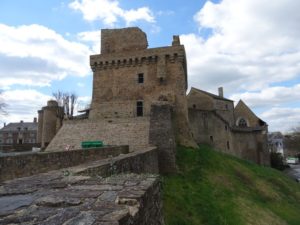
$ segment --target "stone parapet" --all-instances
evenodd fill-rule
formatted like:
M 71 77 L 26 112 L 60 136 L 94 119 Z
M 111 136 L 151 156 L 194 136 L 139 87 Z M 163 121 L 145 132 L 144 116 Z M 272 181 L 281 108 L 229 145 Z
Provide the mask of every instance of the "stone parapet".
M 173 63 L 177 61 L 182 62 L 186 65 L 185 58 L 185 51 L 184 46 L 180 45 L 178 46 L 154 48 L 138 51 L 134 51 L 123 53 L 115 53 L 107 55 L 97 54 L 99 55 L 90 55 L 90 65 L 93 71 L 108 69 L 116 69 L 124 67 L 139 66 L 143 64 L 147 64 L 156 63 L 159 61 L 159 58 L 163 58 L 169 62 Z
M 108 147 L 80 150 L 64 151 L 50 152 L 28 153 L 21 154 L 8 156 L 0 156 L 0 181 L 8 180 L 20 177 L 29 176 L 35 174 L 42 173 L 57 169 L 73 166 L 87 162 L 98 160 L 106 158 L 110 156 L 116 156 L 120 154 L 124 154 L 128 152 L 128 146 L 120 146 L 116 147 Z
M 21 222 L 29 225 L 38 224 L 52 225 L 63 224 L 81 224 L 124 225 L 164 225 L 162 209 L 161 188 L 159 176 L 152 173 L 158 173 L 157 148 L 149 148 L 143 150 L 83 164 L 74 167 L 66 168 L 32 176 L 12 180 L 3 182 L 0 186 L 0 224 L 18 224 Z M 135 173 L 144 173 L 139 175 Z
M 107 178 L 72 175 L 66 176 L 59 172 L 50 173 L 14 180 L 1 186 L 0 197 L 0 224 L 55 225 L 63 224 L 66 225 L 77 224 L 94 225 L 98 224 L 107 225 L 164 225 L 162 210 L 161 191 L 161 187 L 158 176 L 149 174 L 145 175 L 127 174 L 117 175 Z

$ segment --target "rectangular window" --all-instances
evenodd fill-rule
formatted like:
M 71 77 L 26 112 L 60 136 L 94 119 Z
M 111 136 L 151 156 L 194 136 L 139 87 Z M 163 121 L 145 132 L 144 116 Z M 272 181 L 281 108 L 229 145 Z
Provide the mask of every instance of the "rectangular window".
M 228 140 L 227 142 L 227 147 L 228 151 L 230 149 L 230 145 Z
M 144 83 L 144 74 L 143 73 L 139 73 L 138 76 L 138 83 Z
M 136 106 L 137 117 L 142 117 L 143 115 L 143 101 L 137 101 Z

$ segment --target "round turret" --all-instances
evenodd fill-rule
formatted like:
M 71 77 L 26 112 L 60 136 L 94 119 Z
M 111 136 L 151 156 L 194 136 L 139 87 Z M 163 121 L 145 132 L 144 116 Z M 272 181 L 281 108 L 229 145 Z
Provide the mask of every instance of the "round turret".
M 57 107 L 58 106 L 58 102 L 54 100 L 50 100 L 47 102 L 47 106 L 50 107 Z

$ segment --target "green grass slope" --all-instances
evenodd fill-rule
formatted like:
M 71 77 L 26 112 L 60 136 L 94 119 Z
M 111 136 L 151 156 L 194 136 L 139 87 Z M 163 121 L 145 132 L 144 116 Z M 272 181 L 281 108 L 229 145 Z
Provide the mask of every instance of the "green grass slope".
M 279 225 L 283 224 L 300 225 L 300 185 L 282 174 L 281 172 L 270 168 L 262 167 L 252 163 L 245 161 L 214 151 L 206 146 L 202 146 L 198 149 L 192 149 L 181 147 L 177 148 L 177 162 L 179 169 L 179 174 L 163 177 L 164 201 L 164 210 L 165 220 L 167 225 L 199 225 L 203 224 L 212 225 L 249 225 Z

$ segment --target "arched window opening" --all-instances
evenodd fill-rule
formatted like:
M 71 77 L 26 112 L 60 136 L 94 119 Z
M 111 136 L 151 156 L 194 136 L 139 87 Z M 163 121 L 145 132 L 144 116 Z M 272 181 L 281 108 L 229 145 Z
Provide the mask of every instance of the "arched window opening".
M 241 127 L 247 127 L 247 123 L 245 119 L 243 118 L 241 118 L 238 123 L 238 126 Z

